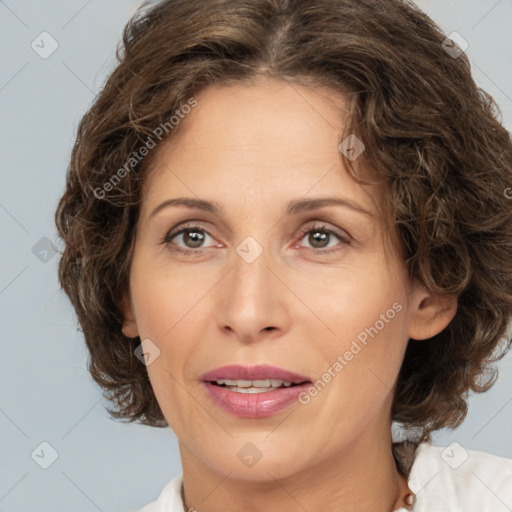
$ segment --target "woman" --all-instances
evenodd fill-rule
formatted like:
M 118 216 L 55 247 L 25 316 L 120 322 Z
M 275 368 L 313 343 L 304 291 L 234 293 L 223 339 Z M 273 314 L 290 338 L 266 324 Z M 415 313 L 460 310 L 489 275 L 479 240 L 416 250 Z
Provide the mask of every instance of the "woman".
M 466 57 L 415 5 L 399 0 L 269 0 L 193 1 L 164 1 L 139 13 L 126 27 L 118 65 L 81 122 L 56 220 L 65 248 L 59 267 L 59 280 L 75 307 L 91 355 L 89 371 L 115 405 L 112 416 L 155 426 L 170 426 L 178 437 L 183 470 L 144 511 L 376 511 L 491 511 L 512 509 L 512 461 L 454 445 L 445 450 L 430 445 L 432 431 L 459 425 L 465 417 L 467 392 L 488 390 L 495 377 L 482 378 L 489 364 L 508 351 L 507 325 L 512 313 L 512 203 L 506 194 L 512 183 L 512 144 L 508 133 L 496 119 L 496 103 L 474 84 Z M 392 421 L 401 425 L 409 440 L 394 444 L 391 433 Z

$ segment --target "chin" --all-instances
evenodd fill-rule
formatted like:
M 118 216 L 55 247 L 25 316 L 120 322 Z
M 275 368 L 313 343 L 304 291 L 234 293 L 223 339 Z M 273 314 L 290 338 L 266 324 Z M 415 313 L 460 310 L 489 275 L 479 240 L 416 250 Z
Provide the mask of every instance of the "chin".
M 266 481 L 275 483 L 275 479 L 282 479 L 288 477 L 292 472 L 297 472 L 302 466 L 302 460 L 298 460 L 297 454 L 301 449 L 291 446 L 284 452 L 281 442 L 277 442 L 277 438 L 273 442 L 269 439 L 265 439 L 268 435 L 267 431 L 260 434 L 249 434 L 226 439 L 227 446 L 216 443 L 216 449 L 211 445 L 206 446 L 203 451 L 199 446 L 196 452 L 202 454 L 203 463 L 219 474 L 228 475 L 230 479 L 245 481 Z

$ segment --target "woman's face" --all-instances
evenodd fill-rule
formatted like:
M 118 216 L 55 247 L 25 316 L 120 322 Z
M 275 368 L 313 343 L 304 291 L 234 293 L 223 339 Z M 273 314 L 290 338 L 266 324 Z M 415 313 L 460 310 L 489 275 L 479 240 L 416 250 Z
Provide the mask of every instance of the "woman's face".
M 339 147 L 344 118 L 332 105 L 331 99 L 314 90 L 271 80 L 250 86 L 211 87 L 196 97 L 198 104 L 159 153 L 145 185 L 130 276 L 131 305 L 127 306 L 123 334 L 140 337 L 150 355 L 147 368 L 151 383 L 166 420 L 179 439 L 182 458 L 238 478 L 263 480 L 282 477 L 346 452 L 358 443 L 367 446 L 388 434 L 394 385 L 409 338 L 429 338 L 449 322 L 426 322 L 428 295 L 424 289 L 408 288 L 404 264 L 393 254 L 385 256 L 380 220 L 370 198 L 376 191 L 359 186 L 347 173 Z M 205 382 L 204 374 L 229 365 L 248 367 L 267 364 L 298 375 L 296 381 L 310 381 L 298 388 L 282 384 L 286 376 L 279 372 L 248 374 L 222 371 L 214 376 L 253 381 L 274 378 L 274 382 L 229 383 L 240 387 L 230 388 Z M 216 204 L 220 211 L 180 205 L 162 204 L 177 197 Z M 341 147 L 353 159 L 362 148 L 357 142 L 353 149 Z M 315 205 L 315 201 L 330 198 L 340 202 Z M 268 384 L 282 387 L 267 391 Z M 172 236 L 185 227 L 189 230 Z

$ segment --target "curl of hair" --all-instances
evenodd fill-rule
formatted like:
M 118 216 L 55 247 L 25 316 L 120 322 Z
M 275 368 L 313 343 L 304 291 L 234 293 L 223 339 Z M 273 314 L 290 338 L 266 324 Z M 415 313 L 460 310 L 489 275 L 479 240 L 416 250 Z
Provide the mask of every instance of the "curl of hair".
M 121 303 L 128 293 L 129 271 L 144 174 L 159 148 L 137 163 L 130 159 L 155 135 L 153 130 L 164 123 L 191 98 L 210 85 L 249 83 L 263 76 L 307 86 L 325 88 L 346 95 L 350 101 L 348 133 L 356 133 L 367 147 L 361 158 L 374 181 L 386 184 L 385 220 L 396 238 L 411 279 L 444 296 L 458 295 L 458 311 L 448 327 L 429 340 L 409 342 L 395 388 L 391 419 L 419 432 L 417 442 L 431 439 L 431 432 L 442 427 L 455 428 L 466 416 L 468 391 L 483 392 L 493 384 L 497 373 L 492 366 L 511 346 L 506 334 L 512 311 L 512 201 L 505 192 L 512 186 L 512 146 L 510 135 L 499 122 L 499 110 L 493 99 L 474 83 L 465 54 L 453 59 L 441 46 L 445 37 L 439 28 L 411 2 L 399 0 L 165 0 L 150 7 L 144 4 L 124 29 L 122 45 L 116 51 L 118 63 L 79 125 L 66 178 L 66 187 L 55 214 L 57 229 L 65 245 L 59 265 L 59 280 L 75 309 L 90 353 L 89 371 L 116 408 L 109 411 L 113 417 L 155 426 L 166 425 L 143 364 L 133 354 L 141 339 L 123 336 Z M 120 180 L 110 179 L 129 160 L 131 168 Z M 163 140 L 179 130 L 179 123 Z M 363 180 L 353 167 L 353 177 Z

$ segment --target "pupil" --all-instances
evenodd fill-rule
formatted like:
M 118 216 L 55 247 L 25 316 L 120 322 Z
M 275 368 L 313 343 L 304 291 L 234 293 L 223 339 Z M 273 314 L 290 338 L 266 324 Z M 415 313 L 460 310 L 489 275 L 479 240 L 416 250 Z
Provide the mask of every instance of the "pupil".
M 199 248 L 202 243 L 204 239 L 203 235 L 199 232 L 195 231 L 189 231 L 185 233 L 185 239 L 186 237 L 185 243 L 190 247 L 197 248 L 198 246 Z M 188 244 L 188 240 L 192 240 L 192 245 Z
M 328 233 L 325 233 L 320 231 L 316 231 L 311 233 L 309 239 L 309 243 L 314 247 L 318 247 L 317 243 L 319 242 L 320 243 L 320 247 L 325 247 L 325 245 L 322 245 L 322 242 L 326 242 L 328 238 Z

